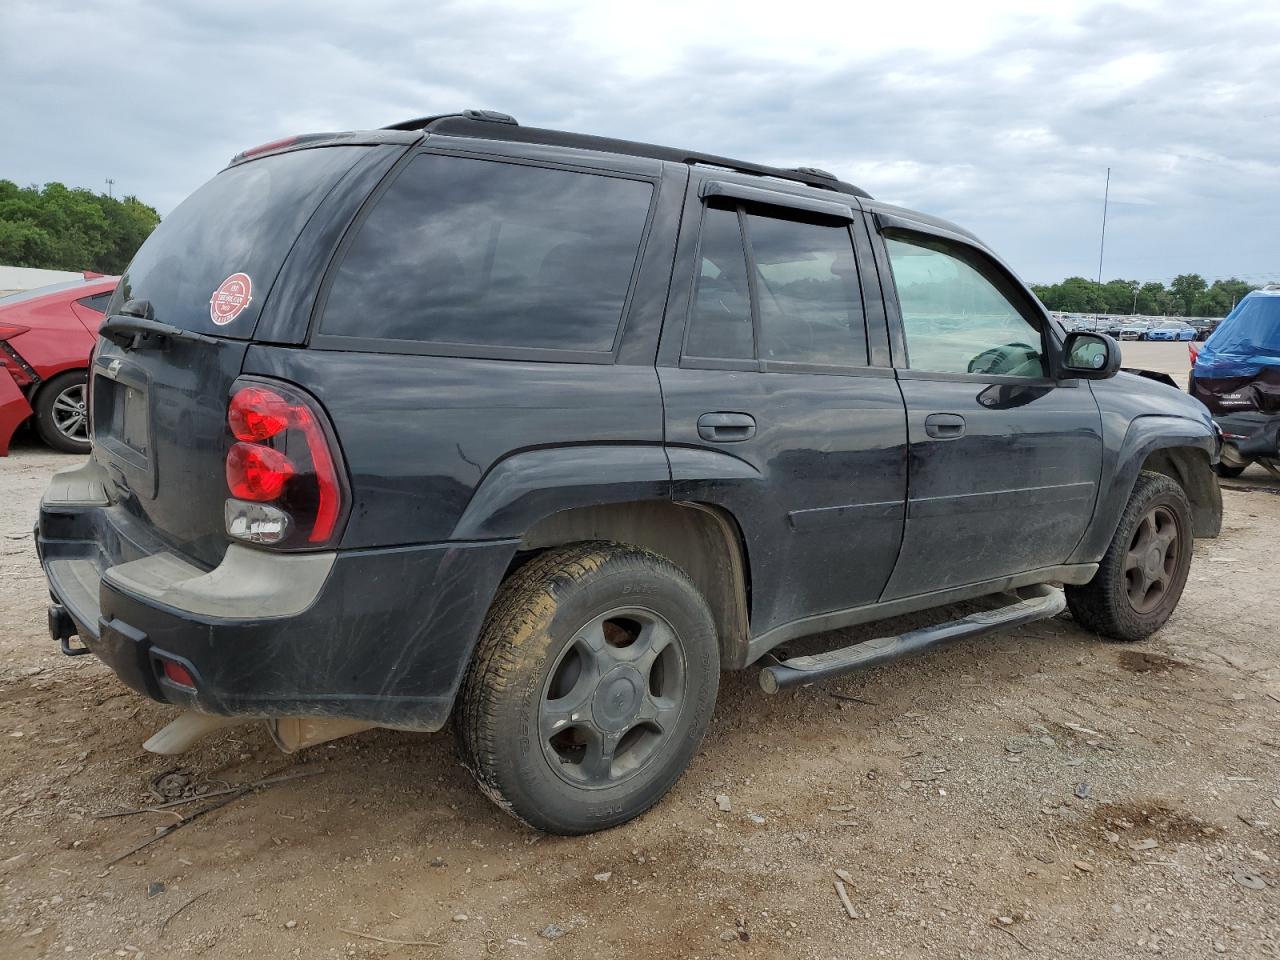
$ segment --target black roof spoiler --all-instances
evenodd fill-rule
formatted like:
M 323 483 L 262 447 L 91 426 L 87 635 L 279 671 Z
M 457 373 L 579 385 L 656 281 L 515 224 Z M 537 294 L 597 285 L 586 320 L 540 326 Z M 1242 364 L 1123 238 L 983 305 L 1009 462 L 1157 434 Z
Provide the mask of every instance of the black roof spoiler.
M 716 155 L 632 141 L 545 129 L 520 126 L 513 116 L 496 111 L 471 109 L 456 113 L 434 115 L 404 121 L 382 128 L 389 130 L 416 131 L 585 149 L 682 163 L 712 166 L 748 174 L 796 182 L 818 188 L 870 199 L 870 194 L 855 185 L 840 180 L 827 171 L 814 167 L 778 168 Z

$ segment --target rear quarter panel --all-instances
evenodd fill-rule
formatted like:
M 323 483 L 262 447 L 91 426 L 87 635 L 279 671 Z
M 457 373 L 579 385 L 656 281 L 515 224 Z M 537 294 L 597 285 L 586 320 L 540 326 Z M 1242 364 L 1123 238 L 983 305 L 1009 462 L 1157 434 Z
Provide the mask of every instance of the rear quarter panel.
M 502 463 L 525 452 L 559 447 L 587 473 L 603 462 L 582 454 L 591 446 L 651 446 L 661 467 L 658 475 L 639 476 L 620 466 L 595 477 L 600 483 L 632 488 L 622 499 L 667 496 L 669 488 L 661 447 L 663 424 L 657 374 L 652 366 L 530 362 L 283 348 L 254 345 L 247 355 L 244 372 L 285 379 L 305 386 L 329 413 L 350 473 L 354 505 L 341 546 L 353 548 L 436 542 L 454 538 L 459 521 L 480 484 Z M 465 537 L 502 535 L 482 528 L 459 533 Z M 544 487 L 564 489 L 564 477 L 549 476 Z M 543 513 L 575 504 L 548 502 Z
M 37 301 L 20 309 L 4 311 L 3 320 L 29 327 L 28 331 L 11 339 L 10 343 L 36 371 L 42 379 L 48 379 L 66 370 L 87 368 L 90 354 L 96 341 L 96 335 L 88 331 L 72 309 L 71 300 L 58 298 L 50 301 Z M 87 296 L 82 290 L 76 296 Z

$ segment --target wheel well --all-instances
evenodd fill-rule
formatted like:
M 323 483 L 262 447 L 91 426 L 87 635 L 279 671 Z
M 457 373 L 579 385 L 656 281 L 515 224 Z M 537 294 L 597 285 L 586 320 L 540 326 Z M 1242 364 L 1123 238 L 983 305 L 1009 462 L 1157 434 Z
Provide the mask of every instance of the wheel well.
M 36 383 L 30 386 L 29 401 L 34 408 L 40 396 L 44 393 L 51 382 L 65 374 L 82 373 L 87 376 L 88 368 L 71 366 L 61 369 L 42 378 Z
M 749 578 L 745 550 L 737 523 L 727 512 L 713 506 L 662 500 L 599 505 L 560 511 L 537 522 L 522 536 L 521 551 L 533 551 L 585 540 L 610 540 L 642 547 L 666 557 L 686 572 L 706 599 L 716 623 L 723 668 L 744 667 L 749 637 Z
M 1222 520 L 1222 506 L 1221 493 L 1207 453 L 1201 449 L 1193 447 L 1172 447 L 1153 451 L 1148 455 L 1140 469 L 1168 476 L 1180 485 L 1189 499 L 1192 511 L 1193 533 L 1195 537 L 1216 537 L 1220 532 Z

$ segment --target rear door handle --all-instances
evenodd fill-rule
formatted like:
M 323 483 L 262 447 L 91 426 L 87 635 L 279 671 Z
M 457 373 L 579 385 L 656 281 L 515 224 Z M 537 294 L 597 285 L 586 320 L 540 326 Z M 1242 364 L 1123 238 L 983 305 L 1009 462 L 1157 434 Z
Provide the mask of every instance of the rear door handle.
M 966 427 L 965 419 L 960 415 L 945 413 L 936 413 L 925 417 L 925 431 L 928 436 L 935 439 L 955 439 L 960 437 L 964 434 Z
M 704 413 L 697 421 L 699 436 L 704 440 L 714 442 L 740 442 L 752 438 L 756 431 L 756 422 L 753 417 L 744 413 L 730 412 Z

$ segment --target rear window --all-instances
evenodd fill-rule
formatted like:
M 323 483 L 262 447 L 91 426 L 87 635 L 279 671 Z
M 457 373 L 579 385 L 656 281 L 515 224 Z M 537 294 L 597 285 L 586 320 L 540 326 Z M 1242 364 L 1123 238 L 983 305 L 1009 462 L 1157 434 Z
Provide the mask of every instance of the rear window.
M 510 347 L 595 352 L 610 352 L 615 341 L 654 191 L 648 182 L 510 163 L 423 154 L 412 161 L 391 185 L 360 228 L 334 278 L 320 326 L 321 334 L 436 344 L 443 352 Z
M 90 309 L 100 313 L 105 313 L 108 304 L 113 294 L 113 290 L 81 299 L 76 302 Z
M 234 338 L 250 338 L 268 291 L 303 226 L 335 183 L 369 149 L 358 145 L 300 150 L 266 157 L 224 170 L 196 191 L 166 218 L 146 240 L 122 277 L 108 309 L 115 314 L 129 298 L 150 301 L 156 320 L 179 327 Z

